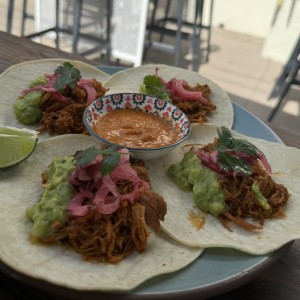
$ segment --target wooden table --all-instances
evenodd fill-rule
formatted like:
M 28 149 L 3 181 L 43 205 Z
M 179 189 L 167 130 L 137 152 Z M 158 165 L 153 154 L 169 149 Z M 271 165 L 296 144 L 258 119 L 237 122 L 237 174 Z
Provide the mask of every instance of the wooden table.
M 0 32 L 0 54 L 1 52 L 0 61 L 0 73 L 12 65 L 26 61 L 32 60 L 52 58 L 62 58 L 79 60 L 88 63 L 92 63 L 82 56 L 61 51 L 55 48 L 51 48 L 37 43 L 35 43 L 28 39 L 14 36 L 5 32 Z
M 300 240 L 293 243 L 279 259 L 256 277 L 250 282 L 225 294 L 211 298 L 216 300 L 227 299 L 232 299 L 281 300 L 296 300 L 300 299 Z M 48 58 L 58 58 L 75 59 L 92 64 L 94 63 L 78 55 L 69 54 L 56 49 L 41 45 L 24 38 L 20 38 L 0 31 L 0 74 L 9 67 L 13 65 L 24 61 Z M 67 298 L 55 296 L 45 292 L 38 292 L 24 284 L 3 274 L 0 268 L 0 299 L 28 299 L 35 296 L 39 299 L 52 299 L 61 300 Z M 286 145 L 300 148 L 300 135 L 295 132 L 291 132 L 269 122 L 268 126 L 283 140 Z M 12 290 L 8 286 L 14 286 L 14 289 L 19 291 L 18 295 L 12 294 Z

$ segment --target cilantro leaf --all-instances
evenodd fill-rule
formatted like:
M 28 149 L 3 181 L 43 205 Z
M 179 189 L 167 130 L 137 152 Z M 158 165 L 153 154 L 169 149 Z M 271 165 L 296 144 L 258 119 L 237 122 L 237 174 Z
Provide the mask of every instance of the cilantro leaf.
M 229 155 L 223 152 L 218 151 L 217 160 L 218 164 L 222 166 L 222 167 L 226 172 L 230 172 L 234 171 L 238 173 L 251 174 L 252 172 L 250 165 L 246 164 L 242 159 L 237 156 Z
M 63 92 L 66 87 L 67 86 L 68 86 L 72 89 L 76 87 L 77 82 L 81 79 L 81 75 L 79 69 L 69 62 L 64 62 L 64 63 L 56 68 L 55 73 L 58 76 L 55 81 L 54 84 L 55 89 L 61 92 Z
M 140 89 L 140 91 L 148 95 L 161 99 L 168 101 L 170 101 L 169 93 L 166 91 L 165 86 L 158 76 L 154 75 L 146 75 L 143 80 L 143 84 Z
M 92 147 L 85 150 L 77 152 L 75 155 L 76 162 L 76 166 L 82 166 L 88 163 L 94 159 L 97 155 L 101 154 L 101 150 L 94 147 Z
M 246 174 L 252 174 L 251 165 L 245 160 L 241 157 L 241 153 L 245 154 L 252 157 L 259 157 L 259 151 L 255 145 L 246 140 L 233 137 L 230 130 L 224 126 L 220 127 L 222 128 L 217 128 L 218 140 L 218 144 L 212 148 L 218 151 L 217 157 L 217 161 L 220 166 L 227 172 L 233 171 Z
M 219 140 L 219 144 L 218 149 L 221 145 L 222 148 L 228 148 L 228 150 L 232 151 L 243 152 L 249 155 L 254 156 L 258 156 L 259 151 L 255 145 L 246 140 L 233 137 L 229 129 L 224 126 L 220 127 L 222 128 L 217 128 L 217 132 Z
M 104 154 L 104 158 L 101 163 L 101 174 L 104 176 L 110 174 L 116 167 L 119 163 L 121 154 L 119 152 L 115 152 L 115 153 Z
M 92 147 L 85 150 L 77 152 L 75 155 L 76 162 L 76 166 L 82 166 L 92 161 L 97 155 L 101 154 L 103 155 L 103 159 L 100 166 L 100 171 L 103 176 L 110 174 L 116 167 L 119 164 L 120 160 L 121 153 L 116 150 L 117 149 L 113 147 L 106 149 L 100 149 L 93 147 Z

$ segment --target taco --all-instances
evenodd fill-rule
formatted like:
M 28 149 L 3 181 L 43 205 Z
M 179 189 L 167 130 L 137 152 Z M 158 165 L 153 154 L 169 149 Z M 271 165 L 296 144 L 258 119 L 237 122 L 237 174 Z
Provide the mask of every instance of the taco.
M 123 92 L 140 92 L 169 101 L 177 106 L 186 113 L 192 123 L 213 123 L 223 125 L 229 127 L 233 126 L 233 109 L 232 104 L 227 94 L 216 84 L 210 80 L 194 72 L 182 69 L 161 64 L 150 64 L 121 71 L 111 77 L 106 81 L 105 86 L 109 89 L 108 94 Z
M 162 197 L 151 189 L 148 173 L 142 160 L 136 160 L 130 157 L 129 151 L 125 148 L 118 150 L 113 148 L 103 149 L 92 147 L 68 156 L 55 156 L 51 163 L 42 174 L 42 184 L 44 191 L 40 199 L 34 206 L 27 208 L 26 214 L 33 222 L 33 227 L 30 234 L 30 238 L 46 243 L 61 242 L 70 246 L 82 255 L 84 259 L 104 262 L 117 263 L 135 251 L 142 252 L 146 250 L 149 235 L 148 226 L 155 232 L 159 232 L 160 224 L 167 211 L 166 203 Z
M 46 132 L 43 136 L 47 136 L 55 134 L 78 133 L 86 133 L 82 120 L 83 113 L 87 105 L 96 98 L 104 95 L 107 89 L 101 84 L 107 79 L 108 75 L 94 67 L 78 61 L 68 61 L 60 59 L 48 59 L 25 62 L 11 67 L 1 74 L 0 79 L 0 90 L 5 97 L 1 98 L 3 112 L 1 123 L 7 126 L 16 126 L 24 125 L 28 128 L 35 129 L 41 132 Z
M 41 184 L 41 173 L 45 184 L 55 185 L 59 180 L 50 183 L 49 166 L 55 157 L 63 156 L 68 161 L 78 151 L 89 149 L 94 149 L 95 142 L 92 137 L 74 134 L 54 137 L 40 142 L 31 157 L 22 164 L 14 168 L 3 171 L 0 175 L 0 186 L 3 191 L 1 199 L 2 209 L 0 221 L 1 231 L 0 258 L 4 263 L 18 271 L 32 277 L 45 280 L 53 284 L 67 287 L 78 290 L 116 291 L 121 290 L 130 290 L 151 277 L 181 269 L 196 259 L 202 251 L 200 248 L 193 248 L 187 247 L 175 241 L 160 231 L 156 233 L 154 230 L 147 229 L 147 245 L 143 252 L 133 251 L 117 263 L 98 262 L 93 258 L 89 260 L 84 259 L 82 254 L 56 241 L 46 246 L 29 236 L 33 229 L 31 220 L 25 216 L 25 208 L 34 206 L 43 194 L 44 190 Z M 93 203 L 85 203 L 86 205 L 74 205 L 78 215 L 89 206 L 88 212 L 96 214 L 91 207 Z M 51 237 L 58 237 L 57 228 L 62 228 L 58 221 L 52 229 L 57 232 Z M 61 190 L 63 196 L 69 193 Z M 72 180 L 77 181 L 76 175 Z M 81 179 L 84 174 L 79 174 Z M 127 230 L 125 224 L 123 230 Z M 80 190 L 84 192 L 81 185 Z M 123 213 L 128 211 L 124 209 Z
M 207 124 L 202 126 L 194 125 L 190 136 L 183 147 L 174 151 L 160 160 L 151 162 L 148 167 L 153 189 L 165 197 L 168 207 L 168 213 L 162 226 L 165 231 L 178 241 L 187 245 L 207 248 L 212 247 L 228 247 L 254 254 L 264 254 L 276 249 L 290 241 L 299 238 L 300 234 L 295 230 L 300 224 L 298 216 L 300 209 L 300 204 L 297 200 L 300 180 L 299 175 L 300 150 L 283 145 L 246 137 L 226 128 L 211 124 Z M 160 182 L 165 182 L 163 188 Z

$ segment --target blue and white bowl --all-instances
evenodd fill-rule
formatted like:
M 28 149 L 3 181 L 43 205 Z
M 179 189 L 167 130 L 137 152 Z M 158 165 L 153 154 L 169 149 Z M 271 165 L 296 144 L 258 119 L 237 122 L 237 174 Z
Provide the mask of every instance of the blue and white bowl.
M 182 143 L 182 142 L 188 138 L 191 129 L 191 125 L 186 115 L 174 105 L 166 101 L 142 94 L 132 93 L 120 93 L 118 94 L 113 94 L 102 97 L 95 100 L 87 107 L 84 113 L 83 120 L 84 125 L 89 133 L 97 139 L 102 145 L 109 146 L 115 146 L 119 148 L 126 148 L 138 159 L 148 160 L 160 157 L 166 154 Z M 115 144 L 99 136 L 93 129 L 96 120 L 102 115 L 114 109 L 130 109 L 141 110 L 158 116 L 168 121 L 178 132 L 178 139 L 175 143 L 165 146 L 157 148 L 133 148 Z

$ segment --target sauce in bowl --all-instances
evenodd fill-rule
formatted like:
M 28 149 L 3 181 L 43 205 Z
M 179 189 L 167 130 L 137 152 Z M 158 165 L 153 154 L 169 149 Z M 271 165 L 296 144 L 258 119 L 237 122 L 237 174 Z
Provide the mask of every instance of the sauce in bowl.
M 178 139 L 178 132 L 172 125 L 162 118 L 156 115 L 143 111 L 132 109 L 115 109 L 117 110 L 112 110 L 103 115 L 98 117 L 93 128 L 96 133 L 104 139 L 122 146 L 133 148 L 158 148 L 175 143 Z

